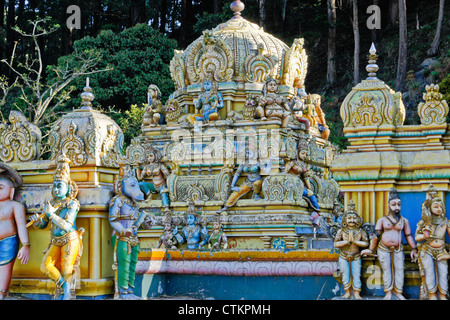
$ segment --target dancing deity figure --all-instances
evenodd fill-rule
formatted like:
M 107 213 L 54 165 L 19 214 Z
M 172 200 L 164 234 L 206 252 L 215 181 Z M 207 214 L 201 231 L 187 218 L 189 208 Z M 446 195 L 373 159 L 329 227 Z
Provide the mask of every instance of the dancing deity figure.
M 422 219 L 418 223 L 415 235 L 415 240 L 422 243 L 418 243 L 419 253 L 419 267 L 422 277 L 421 297 L 436 301 L 439 293 L 440 300 L 447 300 L 448 288 L 448 260 L 450 256 L 445 248 L 445 240 L 446 234 L 450 234 L 450 223 L 446 217 L 445 208 L 441 199 L 436 195 L 428 195 L 422 206 Z
M 287 162 L 285 168 L 285 172 L 293 174 L 298 175 L 303 182 L 305 187 L 303 193 L 303 198 L 307 201 L 314 211 L 311 216 L 311 220 L 315 225 L 320 226 L 320 218 L 319 214 L 320 210 L 318 202 L 317 197 L 312 190 L 312 187 L 309 179 L 312 175 L 312 172 L 309 166 L 305 161 L 307 156 L 308 150 L 308 146 L 306 140 L 303 139 L 298 142 L 297 159 L 293 160 Z
M 205 124 L 219 119 L 219 109 L 224 108 L 224 102 L 222 94 L 218 90 L 218 83 L 214 81 L 212 75 L 209 75 L 207 79 L 203 82 L 202 87 L 202 93 L 194 101 L 194 105 L 197 110 L 202 110 L 202 113 L 191 114 L 187 118 L 190 124 L 194 126 L 194 132 L 200 132 L 199 122 Z
M 411 248 L 410 256 L 414 263 L 417 258 L 417 248 L 413 237 L 411 233 L 411 229 L 409 221 L 400 215 L 401 207 L 401 201 L 395 188 L 391 188 L 389 191 L 388 206 L 389 214 L 379 219 L 375 226 L 375 233 L 371 239 L 369 249 L 363 250 L 361 255 L 373 255 L 373 251 L 377 248 L 377 254 L 383 273 L 383 280 L 385 295 L 385 300 L 391 300 L 393 293 L 399 300 L 406 300 L 402 294 L 404 282 L 404 254 L 402 240 L 402 232 Z
M 351 297 L 351 290 L 353 287 L 353 292 L 355 299 L 361 299 L 360 293 L 362 285 L 361 282 L 361 269 L 362 267 L 360 249 L 369 245 L 369 240 L 367 234 L 361 227 L 363 223 L 362 218 L 358 215 L 354 201 L 350 200 L 348 207 L 342 218 L 342 228 L 339 229 L 334 240 L 334 246 L 340 249 L 339 264 L 340 270 L 342 274 L 342 279 L 344 287 L 345 293 L 343 297 L 347 299 Z
M 159 193 L 161 196 L 163 206 L 166 213 L 169 209 L 170 202 L 169 195 L 169 191 L 166 184 L 166 180 L 170 173 L 168 169 L 165 164 L 161 161 L 162 157 L 160 152 L 151 146 L 146 146 L 146 152 L 148 163 L 142 168 L 139 166 L 136 171 L 137 171 L 137 177 L 140 181 L 147 177 L 151 178 L 153 182 L 143 181 L 139 182 L 139 186 L 146 196 L 148 201 L 152 200 L 151 199 L 151 194 L 155 193 Z
M 139 184 L 130 166 L 121 164 L 119 175 L 114 184 L 114 190 L 116 195 L 111 199 L 109 209 L 109 218 L 110 224 L 113 229 L 112 239 L 112 243 L 114 250 L 114 260 L 113 269 L 115 272 L 115 298 L 128 299 L 139 299 L 133 294 L 135 285 L 135 273 L 138 256 L 140 249 L 140 245 L 137 233 L 139 226 L 143 223 L 146 216 L 144 212 L 139 214 L 137 201 L 144 201 L 144 193 L 139 189 Z
M 55 282 L 57 286 L 55 296 L 56 300 L 63 292 L 63 300 L 75 299 L 75 289 L 80 278 L 79 269 L 79 265 L 82 253 L 82 236 L 84 232 L 83 228 L 77 229 L 76 222 L 77 215 L 80 208 L 80 204 L 76 197 L 78 193 L 78 188 L 76 184 L 70 177 L 69 159 L 63 154 L 57 158 L 57 167 L 53 179 L 52 196 L 52 200 L 44 205 L 42 215 L 36 214 L 30 218 L 34 222 L 33 227 L 43 229 L 50 223 L 51 240 L 48 247 L 44 252 L 44 256 L 41 267 L 41 271 L 48 277 Z
M 208 245 L 209 249 L 216 250 L 223 249 L 227 249 L 228 245 L 227 237 L 223 231 L 222 225 L 218 221 L 214 221 L 213 224 L 213 229 L 210 234 L 208 240 Z
M 190 200 L 188 209 L 185 214 L 186 220 L 187 225 L 183 227 L 180 233 L 178 233 L 178 227 L 176 227 L 174 233 L 177 239 L 180 244 L 187 243 L 187 249 L 193 250 L 200 249 L 207 243 L 208 239 L 208 231 L 206 227 L 206 221 L 205 219 L 201 221 L 201 227 L 199 224 L 198 217 L 195 211 L 194 202 Z
M 14 265 L 16 258 L 20 258 L 22 265 L 28 262 L 30 254 L 30 244 L 28 232 L 26 226 L 26 218 L 24 205 L 14 200 L 15 192 L 22 184 L 22 178 L 17 171 L 0 162 L 0 300 L 4 299 L 8 294 Z M 19 251 L 20 243 L 22 246 Z
M 283 128 L 287 127 L 290 120 L 291 111 L 288 103 L 287 99 L 283 98 L 278 92 L 278 85 L 276 79 L 268 79 L 265 83 L 262 90 L 263 96 L 259 100 L 258 105 L 256 109 L 256 114 L 263 120 L 267 120 L 271 118 L 277 118 L 281 119 L 281 127 Z
M 152 84 L 148 88 L 148 96 L 147 101 L 148 99 L 147 105 L 145 108 L 143 118 L 143 127 L 148 125 L 153 126 L 164 123 L 163 106 L 161 100 L 161 93 L 159 89 L 156 85 Z
M 253 200 L 261 200 L 260 192 L 262 191 L 262 185 L 263 179 L 261 175 L 261 169 L 266 170 L 272 165 L 269 161 L 266 165 L 262 165 L 258 163 L 250 164 L 240 164 L 235 173 L 231 183 L 231 191 L 233 191 L 227 200 L 223 208 L 216 213 L 220 214 L 236 204 L 237 201 L 243 196 L 252 190 L 253 190 Z M 247 174 L 246 178 L 244 182 L 241 186 L 235 186 L 242 173 L 246 173 Z M 247 155 L 251 156 L 251 152 L 247 150 Z

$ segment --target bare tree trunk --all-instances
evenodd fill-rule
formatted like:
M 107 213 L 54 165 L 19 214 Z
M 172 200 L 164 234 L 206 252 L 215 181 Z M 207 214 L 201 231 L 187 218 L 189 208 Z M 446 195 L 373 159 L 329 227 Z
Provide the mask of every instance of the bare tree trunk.
M 283 0 L 283 6 L 281 8 L 281 30 L 282 30 L 284 34 L 286 30 L 286 16 L 287 4 L 287 0 Z
M 161 20 L 160 28 L 160 32 L 164 34 L 166 33 L 167 15 L 168 4 L 166 0 L 163 0 L 162 2 L 161 11 L 160 22 Z
M 0 29 L 3 29 L 4 27 L 5 8 L 5 0 L 0 0 Z M 4 59 L 3 58 L 3 47 L 4 46 L 0 45 L 0 60 Z M 0 65 L 0 71 L 2 69 Z M 4 74 L 1 72 L 0 72 L 0 74 Z
M 219 0 L 214 0 L 213 4 L 214 8 L 214 13 L 216 14 L 220 13 L 220 5 Z
M 399 3 L 399 51 L 398 64 L 397 75 L 395 84 L 395 88 L 398 92 L 402 89 L 404 81 L 406 75 L 407 61 L 407 21 L 406 4 L 406 0 L 400 0 Z
M 336 5 L 335 0 L 327 0 L 328 16 L 328 21 L 329 25 L 328 30 L 328 44 L 327 75 L 326 79 L 327 85 L 331 85 L 335 83 L 336 79 L 336 63 L 335 59 L 336 53 Z
M 265 0 L 259 0 L 259 12 L 260 22 L 260 26 L 263 27 L 265 26 L 266 14 L 265 5 L 266 7 Z
M 11 57 L 12 54 L 15 46 L 15 42 L 17 38 L 15 33 L 12 28 L 15 27 L 15 1 L 11 0 L 9 0 L 8 3 L 8 9 L 6 21 L 6 40 L 7 38 L 6 47 L 6 57 Z M 8 70 L 8 77 L 12 82 L 12 78 L 13 74 L 11 70 Z
M 399 12 L 399 0 L 390 0 L 389 13 L 389 19 L 387 28 L 389 28 L 396 24 Z
M 444 14 L 444 10 L 445 0 L 440 0 L 439 6 L 438 25 L 437 23 L 436 33 L 430 48 L 427 52 L 429 56 L 435 56 L 437 52 L 439 47 L 441 31 L 442 29 L 442 23 Z
M 360 82 L 359 71 L 359 65 L 360 43 L 360 37 L 359 28 L 358 15 L 358 11 L 357 0 L 353 0 L 353 17 L 352 22 L 353 22 L 354 44 L 354 85 L 358 84 Z

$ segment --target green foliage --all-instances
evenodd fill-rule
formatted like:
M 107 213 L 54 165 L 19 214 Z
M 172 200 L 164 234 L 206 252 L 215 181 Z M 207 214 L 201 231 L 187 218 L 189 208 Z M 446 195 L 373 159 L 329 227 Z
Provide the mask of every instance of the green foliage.
M 124 148 L 126 148 L 126 145 L 130 143 L 132 139 L 140 135 L 141 133 L 141 127 L 145 106 L 141 104 L 137 105 L 138 104 L 132 104 L 129 109 L 124 112 L 124 114 L 117 112 L 113 112 L 110 114 L 112 119 L 116 122 L 123 131 L 125 144 Z
M 96 97 L 94 103 L 104 108 L 111 107 L 117 110 L 127 110 L 129 105 L 147 102 L 147 89 L 150 84 L 155 84 L 160 88 L 163 98 L 166 98 L 175 90 L 170 75 L 169 65 L 177 45 L 176 41 L 172 40 L 145 24 L 139 24 L 134 27 L 118 33 L 108 30 L 101 31 L 97 37 L 86 37 L 74 43 L 74 49 L 83 52 L 95 52 L 103 57 L 99 64 L 99 68 L 110 68 L 110 71 L 96 74 L 90 76 L 90 84 Z M 58 64 L 73 63 L 71 55 L 59 59 Z M 81 93 L 85 79 L 80 79 L 75 84 Z M 72 100 L 72 107 L 78 107 L 81 102 L 80 97 Z
M 450 104 L 450 74 L 448 74 L 439 84 L 439 92 L 443 94 L 443 98 Z

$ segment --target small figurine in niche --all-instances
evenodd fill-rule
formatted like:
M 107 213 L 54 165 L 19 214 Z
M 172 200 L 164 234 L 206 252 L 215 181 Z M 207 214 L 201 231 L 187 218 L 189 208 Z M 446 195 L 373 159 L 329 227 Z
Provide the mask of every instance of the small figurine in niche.
M 342 218 L 344 211 L 343 205 L 342 205 L 337 198 L 336 200 L 335 198 L 332 212 L 334 219 L 334 221 L 340 224 L 342 223 Z
M 414 263 L 417 258 L 417 248 L 412 235 L 409 221 L 400 215 L 401 209 L 401 200 L 395 188 L 389 189 L 388 206 L 389 214 L 379 219 L 375 226 L 375 232 L 370 241 L 369 249 L 366 249 L 361 252 L 362 256 L 373 255 L 373 251 L 377 248 L 377 254 L 383 273 L 383 280 L 385 295 L 384 300 L 391 300 L 394 294 L 399 300 L 405 300 L 403 295 L 404 277 L 404 260 L 405 256 L 402 241 L 402 232 L 411 248 L 410 258 Z
M 169 191 L 167 187 L 166 180 L 170 174 L 169 170 L 163 162 L 161 162 L 162 156 L 160 152 L 156 149 L 154 149 L 152 145 L 149 144 L 145 146 L 145 152 L 147 157 L 148 163 L 141 169 L 140 165 L 136 168 L 137 178 L 140 180 L 144 180 L 144 178 L 148 177 L 152 179 L 152 182 L 144 181 L 139 182 L 139 186 L 144 193 L 148 201 L 151 201 L 151 193 L 158 193 L 161 195 L 162 203 L 165 211 L 169 210 L 170 201 L 169 196 Z
M 307 95 L 304 88 L 304 84 L 302 82 L 298 77 L 294 81 L 294 87 L 296 94 L 292 99 L 290 105 L 291 109 L 293 112 L 294 119 L 295 119 L 299 122 L 304 124 L 307 132 L 310 128 L 310 124 L 309 120 L 304 117 L 303 116 L 303 112 L 305 108 L 305 102 Z
M 314 123 L 314 126 L 317 126 L 322 138 L 326 140 L 329 137 L 330 131 L 327 125 L 326 124 L 325 115 L 322 110 L 320 106 L 321 104 L 321 96 L 318 94 L 309 94 L 308 97 L 307 102 L 308 100 L 307 107 L 308 113 L 310 113 L 314 120 L 310 120 Z
M 221 225 L 219 221 L 214 221 L 213 224 L 213 229 L 209 235 L 208 244 L 209 249 L 216 250 L 223 249 L 227 249 L 228 245 L 227 237 L 226 236 L 223 230 L 223 226 Z
M 158 248 L 160 248 L 162 244 L 167 249 L 177 249 L 178 242 L 174 234 L 174 229 L 171 222 L 171 218 L 167 217 L 164 221 L 164 232 L 160 235 L 159 240 L 157 247 Z
M 355 299 L 361 299 L 360 293 L 362 285 L 361 282 L 361 271 L 362 265 L 361 260 L 360 249 L 368 246 L 369 242 L 368 235 L 361 227 L 363 223 L 362 218 L 357 214 L 355 203 L 350 199 L 347 210 L 342 217 L 342 227 L 338 231 L 334 240 L 334 248 L 340 248 L 339 265 L 345 292 L 343 298 L 347 299 L 351 297 L 352 288 Z
M 306 140 L 301 139 L 298 144 L 297 149 L 298 147 L 297 159 L 293 160 L 287 162 L 285 166 L 285 172 L 293 174 L 298 175 L 303 182 L 305 187 L 303 193 L 303 198 L 307 201 L 314 211 L 311 216 L 311 220 L 315 225 L 320 226 L 320 215 L 319 217 L 320 208 L 318 202 L 317 197 L 312 190 L 312 187 L 309 179 L 313 174 L 311 170 L 309 165 L 305 162 L 308 152 L 308 146 Z
M 159 89 L 156 85 L 152 84 L 148 88 L 148 101 L 144 111 L 143 120 L 143 126 L 155 126 L 159 124 L 164 124 L 163 106 L 161 100 L 161 93 Z
M 199 225 L 198 216 L 195 210 L 194 202 L 189 200 L 189 205 L 188 209 L 185 214 L 186 220 L 187 225 L 183 227 L 180 233 L 178 233 L 178 227 L 175 228 L 174 233 L 177 239 L 179 244 L 187 243 L 187 249 L 193 250 L 197 249 L 201 249 L 207 243 L 208 239 L 208 231 L 206 227 L 206 219 L 202 219 L 201 226 Z
M 1 217 L 0 222 L 0 300 L 4 299 L 8 294 L 14 265 L 16 258 L 20 259 L 22 264 L 27 264 L 30 256 L 30 242 L 28 232 L 26 226 L 26 220 L 25 209 L 22 204 L 14 200 L 15 193 L 22 184 L 22 178 L 17 171 L 0 162 L 0 213 Z M 21 243 L 22 248 L 18 249 Z
M 291 111 L 289 107 L 288 101 L 278 93 L 278 85 L 276 80 L 271 78 L 265 81 L 262 92 L 262 97 L 260 97 L 258 105 L 256 109 L 256 113 L 263 121 L 272 118 L 277 118 L 281 119 L 281 127 L 283 128 L 287 127 L 290 120 Z
M 190 124 L 194 126 L 194 131 L 200 132 L 199 122 L 205 124 L 209 123 L 211 121 L 215 121 L 219 119 L 219 109 L 224 108 L 224 102 L 222 94 L 218 90 L 218 83 L 213 79 L 213 75 L 208 72 L 208 76 L 202 84 L 202 93 L 194 101 L 194 105 L 197 110 L 202 110 L 202 113 L 192 114 L 187 117 Z
M 448 288 L 448 260 L 450 256 L 445 248 L 445 240 L 446 234 L 450 234 L 450 222 L 446 219 L 445 208 L 441 199 L 437 195 L 426 200 L 422 206 L 422 218 L 417 225 L 415 236 L 416 242 L 424 242 L 418 244 L 419 250 L 419 268 L 422 276 L 421 297 L 426 299 L 437 300 L 439 292 L 439 300 L 447 300 Z
M 111 199 L 109 207 L 109 221 L 113 231 L 111 243 L 114 249 L 113 266 L 115 273 L 115 299 L 121 298 L 122 299 L 140 299 L 133 294 L 135 285 L 135 273 L 138 256 L 140 249 L 140 243 L 137 234 L 137 230 L 144 221 L 146 216 L 146 212 L 139 213 L 138 202 L 144 200 L 144 195 L 139 187 L 139 183 L 134 174 L 134 170 L 128 165 L 121 163 L 118 176 L 114 183 L 114 191 L 116 195 Z
M 75 286 L 80 278 L 79 269 L 79 265 L 82 253 L 82 236 L 84 232 L 84 228 L 77 229 L 76 222 L 77 215 L 80 208 L 80 204 L 76 197 L 78 193 L 78 188 L 75 182 L 71 179 L 70 174 L 69 159 L 63 154 L 57 158 L 57 166 L 53 180 L 52 194 L 53 199 L 45 204 L 41 215 L 36 214 L 30 218 L 34 222 L 33 227 L 43 229 L 50 223 L 51 240 L 48 247 L 44 252 L 44 256 L 41 267 L 41 271 L 48 277 L 56 283 L 57 287 L 55 294 L 55 300 L 59 297 L 62 291 L 64 300 L 74 299 Z
M 263 179 L 261 175 L 261 171 L 262 169 L 266 171 L 270 169 L 271 163 L 270 161 L 264 165 L 259 163 L 247 164 L 240 164 L 235 173 L 232 180 L 231 185 L 231 191 L 233 191 L 227 200 L 223 208 L 216 213 L 220 214 L 236 204 L 237 201 L 243 196 L 252 190 L 253 190 L 253 200 L 261 200 L 260 192 L 262 191 L 262 183 Z M 240 186 L 236 186 L 236 182 L 237 183 L 242 173 L 246 173 L 247 175 L 244 183 Z M 247 158 L 253 157 L 252 160 L 256 157 L 253 152 L 247 150 L 246 152 Z
M 244 120 L 251 120 L 255 118 L 256 110 L 258 102 L 256 101 L 260 98 L 255 97 L 253 94 L 248 94 L 250 95 L 247 95 L 245 104 L 243 108 L 243 116 Z

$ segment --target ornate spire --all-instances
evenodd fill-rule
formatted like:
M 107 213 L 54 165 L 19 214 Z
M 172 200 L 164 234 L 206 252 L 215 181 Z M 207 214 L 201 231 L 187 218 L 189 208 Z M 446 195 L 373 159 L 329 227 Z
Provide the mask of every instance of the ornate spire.
M 378 58 L 378 56 L 376 53 L 376 49 L 374 44 L 373 42 L 369 51 L 368 60 L 369 64 L 366 67 L 366 71 L 368 72 L 368 76 L 367 80 L 373 80 L 377 79 L 376 74 L 376 73 L 379 69 L 379 67 L 376 63 Z
M 83 90 L 85 91 L 81 94 L 82 101 L 83 100 L 81 109 L 93 109 L 92 106 L 92 102 L 94 99 L 95 98 L 93 93 L 91 92 L 92 90 L 90 86 L 89 85 L 89 77 L 87 77 L 86 80 L 86 85 Z
M 234 12 L 234 16 L 233 19 L 240 18 L 242 18 L 241 13 L 241 11 L 243 11 L 245 7 L 244 3 L 239 0 L 232 2 L 230 6 L 231 10 Z

